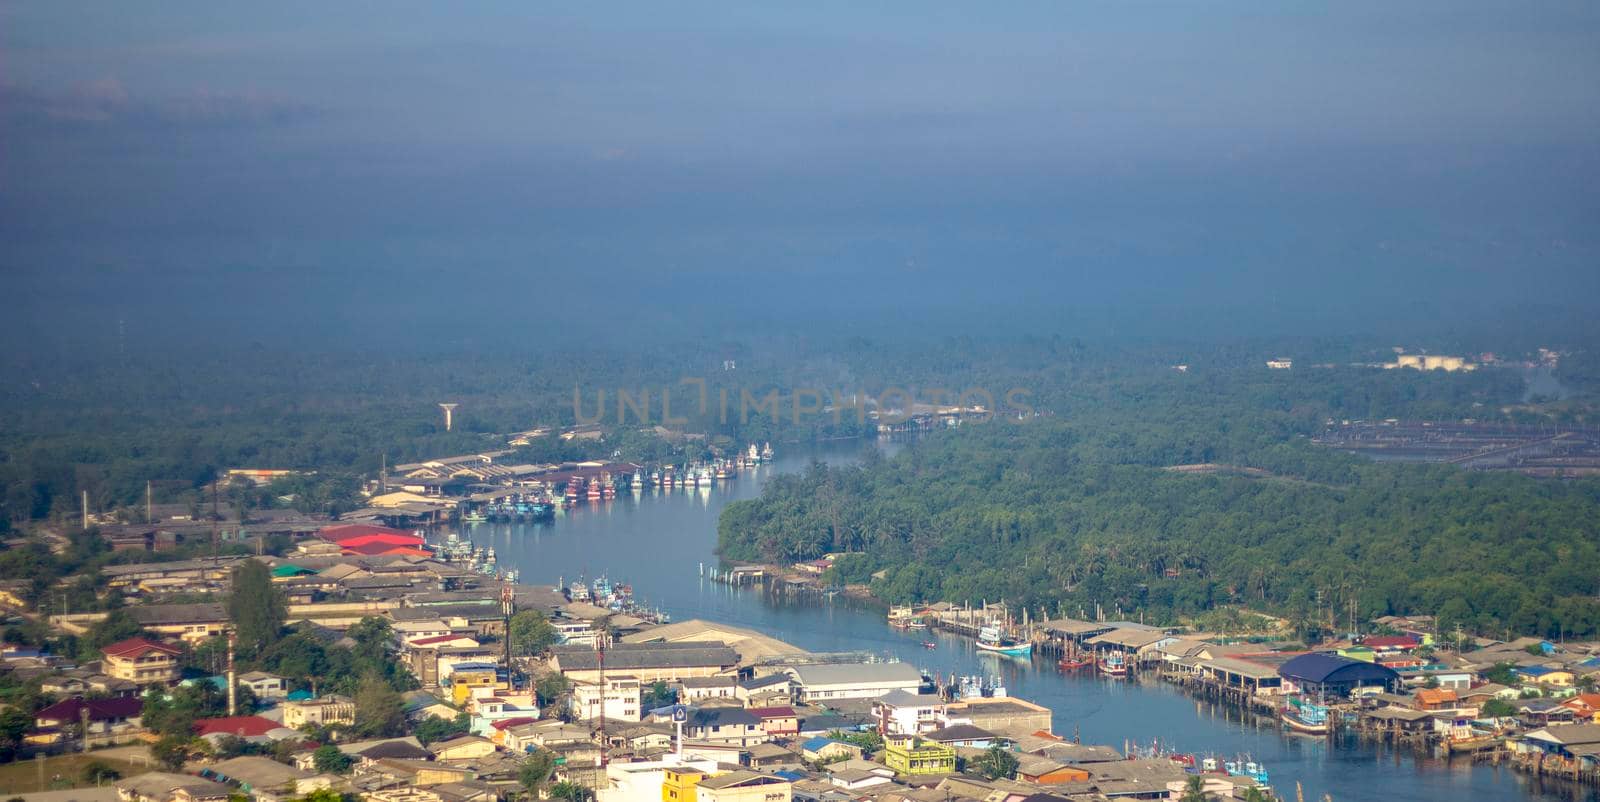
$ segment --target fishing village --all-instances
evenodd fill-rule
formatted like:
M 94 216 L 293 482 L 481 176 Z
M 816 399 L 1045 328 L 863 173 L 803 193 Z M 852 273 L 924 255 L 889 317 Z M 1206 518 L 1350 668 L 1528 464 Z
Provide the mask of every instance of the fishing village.
M 0 606 L 90 643 L 126 634 L 89 655 L 9 647 L 0 658 L 9 681 L 28 681 L 50 700 L 21 733 L 22 751 L 42 766 L 71 758 L 127 767 L 105 801 L 186 802 L 209 793 L 278 801 L 321 789 L 383 802 L 485 802 L 572 783 L 605 800 L 652 802 L 688 792 L 705 799 L 905 802 L 1152 799 L 1289 799 L 1304 793 L 1273 782 L 1272 767 L 1257 755 L 1173 737 L 1154 721 L 1144 736 L 1096 746 L 1073 719 L 1007 687 L 1007 666 L 1025 666 L 1090 686 L 1163 684 L 1296 738 L 1368 741 L 1421 755 L 1485 764 L 1576 787 L 1600 784 L 1600 645 L 1436 634 L 1429 616 L 1385 617 L 1314 645 L 1296 641 L 1272 618 L 1250 614 L 1257 626 L 1228 634 L 1128 620 L 1096 609 L 1072 618 L 1000 603 L 892 605 L 879 626 L 910 638 L 925 659 L 875 650 L 809 651 L 750 628 L 692 616 L 681 620 L 603 564 L 557 577 L 553 585 L 525 584 L 514 537 L 625 499 L 706 498 L 775 460 L 771 445 L 752 445 L 678 465 L 601 462 L 535 466 L 504 463 L 497 452 L 392 466 L 366 487 L 367 505 L 331 520 L 283 514 L 234 526 L 174 520 L 160 525 L 95 521 L 95 532 L 115 549 L 159 549 L 186 540 L 251 544 L 256 555 L 104 566 L 105 587 L 128 601 L 126 615 L 41 609 L 15 593 L 0 593 Z M 253 564 L 284 603 L 281 635 L 344 649 L 368 639 L 417 685 L 400 696 L 404 725 L 373 729 L 358 695 L 277 659 L 234 660 L 240 624 L 228 601 Z M 856 605 L 877 604 L 865 587 L 835 585 L 832 554 L 793 565 L 699 562 L 698 581 Z M 221 689 L 173 749 L 170 727 L 141 713 L 189 688 Z M 952 637 L 982 658 L 976 670 L 943 671 Z M 153 773 L 117 759 L 142 746 L 163 757 Z M 0 792 L 62 787 L 39 776 Z M 240 470 L 234 480 L 273 480 Z
M 56 765 L 97 766 L 101 785 L 72 792 L 81 800 L 282 800 L 326 792 L 383 802 L 479 802 L 572 783 L 610 802 L 649 802 L 687 792 L 711 800 L 865 801 L 1170 799 L 1197 788 L 1218 798 L 1272 799 L 1268 769 L 1243 757 L 1177 753 L 1161 743 L 1094 745 L 1062 732 L 1050 709 L 1010 693 L 997 678 L 935 676 L 911 663 L 868 652 L 815 653 L 747 628 L 700 619 L 672 621 L 635 604 L 631 585 L 601 576 L 547 586 L 519 584 L 508 571 L 485 571 L 483 555 L 430 542 L 415 532 L 363 523 L 331 522 L 304 533 L 285 554 L 105 566 L 107 586 L 128 600 L 127 612 L 43 613 L 9 593 L 0 600 L 9 610 L 95 643 L 115 625 L 135 633 L 77 655 L 10 647 L 0 654 L 7 682 L 25 682 L 53 700 L 30 718 L 20 737 L 30 771 L 7 776 L 0 791 L 25 798 L 63 783 Z M 284 605 L 272 640 L 327 652 L 372 649 L 414 681 L 415 688 L 378 702 L 366 685 L 351 695 L 292 655 L 249 647 L 249 614 L 232 602 L 249 594 L 278 595 Z M 209 593 L 230 602 L 169 602 L 179 587 L 185 596 Z M 176 724 L 155 714 L 176 704 L 194 708 Z M 393 721 L 376 722 L 390 704 Z

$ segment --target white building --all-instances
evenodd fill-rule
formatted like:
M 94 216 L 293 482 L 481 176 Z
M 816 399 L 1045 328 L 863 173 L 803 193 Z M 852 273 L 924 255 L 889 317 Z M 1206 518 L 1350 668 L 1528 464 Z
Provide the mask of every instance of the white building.
M 868 663 L 864 664 L 828 664 L 790 667 L 787 672 L 794 680 L 795 687 L 794 698 L 798 701 L 811 702 L 844 699 L 865 699 L 876 698 L 894 691 L 901 691 L 911 694 L 916 694 L 922 684 L 921 672 L 913 666 L 903 663 Z
M 719 763 L 715 760 L 694 759 L 687 757 L 669 756 L 663 760 L 625 763 L 611 763 L 606 766 L 607 787 L 597 790 L 597 802 L 659 802 L 663 799 L 662 788 L 666 770 L 689 771 L 712 775 L 719 771 Z
M 609 720 L 639 721 L 641 717 L 641 682 L 634 676 L 607 676 L 605 680 L 605 688 L 600 687 L 600 683 L 579 681 L 573 683 L 569 709 L 577 720 L 591 720 L 599 718 L 603 709 L 605 717 Z

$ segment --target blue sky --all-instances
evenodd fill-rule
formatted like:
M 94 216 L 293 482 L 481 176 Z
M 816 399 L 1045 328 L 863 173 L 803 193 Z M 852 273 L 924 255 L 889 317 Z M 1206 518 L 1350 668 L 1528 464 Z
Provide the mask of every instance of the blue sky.
M 565 313 L 786 305 L 796 315 L 904 304 L 1160 308 L 1200 305 L 1311 310 L 1331 320 L 1419 303 L 1492 307 L 1512 303 L 1592 304 L 1600 292 L 1600 6 L 1583 2 L 1075 3 L 541 4 L 316 3 L 0 3 L 0 267 L 20 298 L 54 301 L 85 314 L 134 299 L 219 322 L 194 307 L 233 296 L 233 317 L 330 307 L 361 321 L 449 298 L 512 312 L 511 297 L 548 296 L 575 276 L 595 278 L 559 295 Z

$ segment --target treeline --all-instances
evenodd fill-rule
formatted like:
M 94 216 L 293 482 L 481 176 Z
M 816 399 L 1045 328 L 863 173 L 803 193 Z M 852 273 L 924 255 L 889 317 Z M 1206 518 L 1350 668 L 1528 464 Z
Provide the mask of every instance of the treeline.
M 648 345 L 630 351 L 488 346 L 471 352 L 311 354 L 260 347 L 176 360 L 153 356 L 31 362 L 22 354 L 0 359 L 0 522 L 72 517 L 87 491 L 92 512 L 141 503 L 150 481 L 157 501 L 187 499 L 226 467 L 316 470 L 325 478 L 297 489 L 308 507 L 337 512 L 343 489 L 323 483 L 373 475 L 381 465 L 505 447 L 504 433 L 597 420 L 606 434 L 603 442 L 536 440 L 518 459 L 545 460 L 609 457 L 649 460 L 680 457 L 705 443 L 665 440 L 652 430 L 658 423 L 725 443 L 805 441 L 855 436 L 868 429 L 855 409 L 817 409 L 857 393 L 892 404 L 908 394 L 919 402 L 958 400 L 1004 408 L 1013 390 L 1024 406 L 1062 419 L 1099 420 L 1113 407 L 1131 422 L 1150 416 L 1182 427 L 1186 440 L 1176 441 L 1138 426 L 1121 426 L 1119 439 L 1097 440 L 1110 462 L 1205 462 L 1242 450 L 1269 461 L 1266 446 L 1319 430 L 1327 418 L 1542 419 L 1545 413 L 1515 406 L 1523 389 L 1518 371 L 1494 370 L 1451 376 L 1348 367 L 1393 357 L 1384 344 L 1354 340 L 1256 341 L 1200 345 L 1191 342 L 1089 341 L 1057 336 L 990 339 L 963 337 L 910 341 L 770 336 L 733 341 Z M 1593 407 L 1571 401 L 1548 414 L 1580 423 Z M 1297 360 L 1293 371 L 1267 371 L 1262 361 L 1282 354 Z M 444 432 L 440 401 L 458 402 L 453 431 Z M 1229 416 L 1240 409 L 1251 410 L 1248 425 Z
M 151 481 L 156 502 L 186 500 L 223 470 L 235 467 L 295 469 L 347 477 L 375 475 L 385 459 L 390 465 L 440 456 L 507 448 L 504 434 L 543 426 L 562 427 L 596 418 L 607 434 L 605 442 L 537 440 L 518 457 L 533 460 L 600 458 L 665 459 L 683 449 L 647 430 L 659 423 L 737 443 L 860 435 L 856 422 L 809 418 L 797 424 L 776 410 L 791 407 L 786 388 L 797 380 L 785 370 L 753 364 L 738 371 L 723 371 L 716 353 L 708 349 L 690 352 L 504 352 L 395 355 L 316 355 L 258 350 L 207 360 L 0 365 L 0 412 L 8 422 L 0 431 L 0 525 L 76 515 L 85 491 L 92 511 L 142 504 Z M 440 401 L 458 402 L 452 431 L 444 431 Z M 742 391 L 763 402 L 773 393 L 780 404 L 738 406 Z M 320 507 L 336 506 L 333 494 L 321 493 Z M 718 390 L 731 394 L 731 405 L 719 405 Z
M 1587 637 L 1600 632 L 1600 481 L 1546 482 L 1508 474 L 1466 472 L 1448 467 L 1378 464 L 1311 446 L 1303 436 L 1352 399 L 1383 396 L 1395 374 L 1345 375 L 1342 388 L 1281 384 L 1277 375 L 1233 386 L 1198 378 L 1205 391 L 1176 380 L 1123 382 L 1123 394 L 1104 392 L 1101 407 L 1079 406 L 1082 415 L 974 425 L 928 437 L 890 460 L 870 457 L 857 468 L 814 466 L 804 474 L 773 479 L 760 499 L 731 504 L 719 523 L 719 550 L 726 559 L 786 562 L 852 551 L 835 565 L 833 581 L 868 583 L 887 602 L 1007 600 L 1050 615 L 1138 615 L 1169 621 L 1226 604 L 1242 604 L 1289 616 L 1303 632 L 1346 627 L 1352 611 L 1361 619 L 1388 613 L 1430 613 L 1474 631 Z M 1417 383 L 1412 406 L 1471 407 L 1517 391 L 1491 374 Z M 1164 467 L 1204 461 L 1265 469 L 1271 477 L 1180 474 Z

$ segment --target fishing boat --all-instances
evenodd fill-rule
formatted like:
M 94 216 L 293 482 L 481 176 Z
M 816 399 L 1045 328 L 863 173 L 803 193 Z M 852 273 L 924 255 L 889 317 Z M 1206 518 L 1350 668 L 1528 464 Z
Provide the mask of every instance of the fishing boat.
M 597 480 L 590 480 L 585 489 L 585 498 L 590 501 L 595 501 L 600 499 L 602 495 L 602 484 Z
M 745 459 L 752 465 L 758 464 L 761 460 L 761 454 L 755 443 L 751 443 L 748 447 Z
M 1328 707 L 1295 696 L 1290 697 L 1280 712 L 1280 718 L 1292 731 L 1310 734 L 1326 734 L 1329 730 Z
M 474 510 L 462 515 L 462 521 L 468 523 L 480 523 L 488 521 L 490 517 L 478 510 Z
M 715 481 L 722 482 L 727 481 L 730 477 L 730 473 L 728 465 L 723 461 L 719 461 L 716 466 L 713 477 Z
M 980 629 L 977 645 L 979 650 L 989 652 L 1014 656 L 1027 656 L 1031 654 L 1033 647 L 1032 642 L 1020 642 L 1004 634 L 998 626 L 988 625 Z
M 1268 786 L 1270 778 L 1265 766 L 1256 762 L 1248 760 L 1237 760 L 1224 762 L 1226 773 L 1231 776 L 1248 776 L 1262 786 Z
M 1453 754 L 1476 752 L 1493 747 L 1500 742 L 1500 738 L 1491 732 L 1476 729 L 1470 736 L 1452 737 L 1445 741 L 1446 750 Z
M 773 459 L 774 455 L 774 451 L 769 441 L 763 445 L 761 453 L 761 459 L 764 461 L 769 461 Z
M 1127 663 L 1123 654 L 1115 651 L 1106 651 L 1097 662 L 1098 671 L 1102 674 L 1112 677 L 1126 677 L 1129 672 Z
M 1063 671 L 1074 671 L 1089 667 L 1095 664 L 1089 655 L 1079 651 L 1077 644 L 1073 641 L 1068 641 L 1068 651 L 1057 661 L 1058 668 Z

